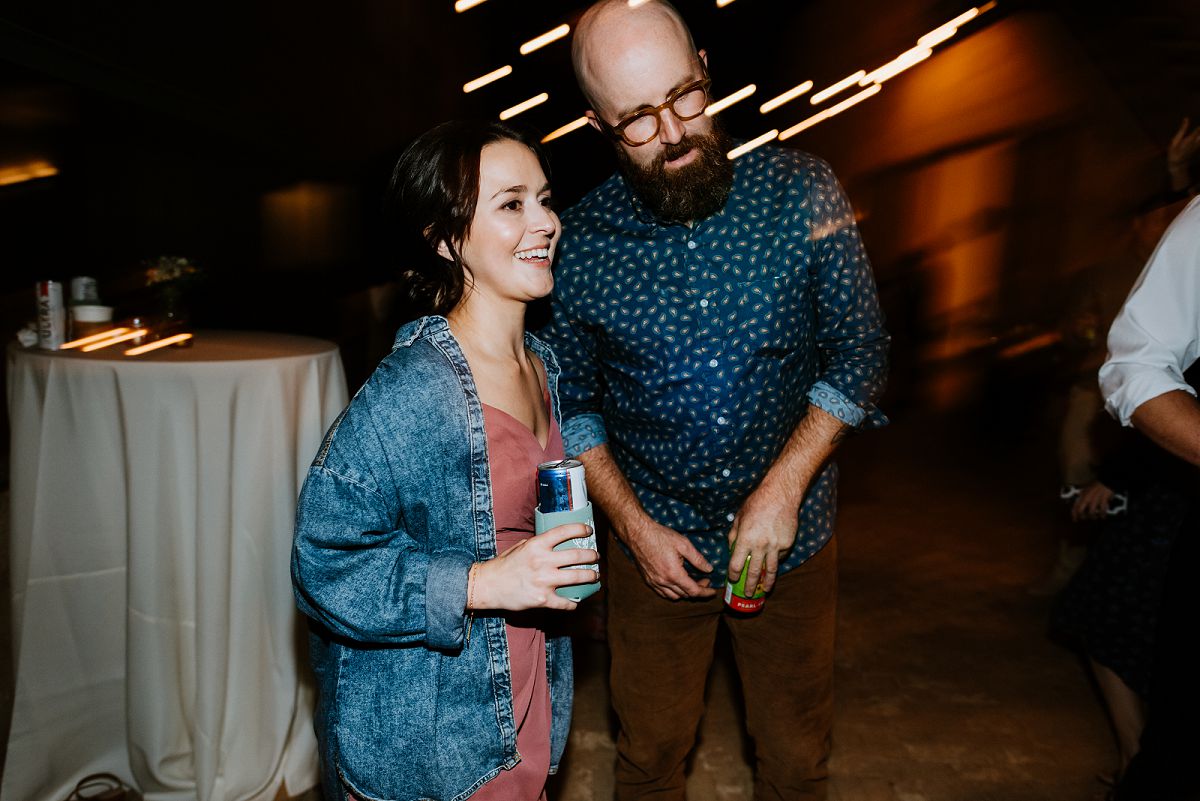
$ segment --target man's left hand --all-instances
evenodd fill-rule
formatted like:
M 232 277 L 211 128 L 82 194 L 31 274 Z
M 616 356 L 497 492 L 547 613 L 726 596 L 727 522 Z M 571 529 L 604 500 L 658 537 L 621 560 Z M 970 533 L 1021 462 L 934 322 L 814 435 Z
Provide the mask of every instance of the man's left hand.
M 761 582 L 763 590 L 769 592 L 775 583 L 779 563 L 793 545 L 797 534 L 799 503 L 761 486 L 746 499 L 734 520 L 728 535 L 732 548 L 728 571 L 731 580 L 737 581 L 749 555 L 750 565 L 744 586 L 750 595 Z

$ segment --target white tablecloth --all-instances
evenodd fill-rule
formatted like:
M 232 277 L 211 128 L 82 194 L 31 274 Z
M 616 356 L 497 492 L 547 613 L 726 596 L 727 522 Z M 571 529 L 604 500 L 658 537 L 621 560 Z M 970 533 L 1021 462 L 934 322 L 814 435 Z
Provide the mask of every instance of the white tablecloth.
M 289 558 L 296 497 L 325 430 L 347 402 L 346 382 L 336 346 L 323 340 L 274 334 L 198 332 L 193 346 L 126 358 L 120 346 L 90 354 L 45 352 L 9 347 L 8 397 L 11 426 L 11 552 L 16 678 L 13 719 L 0 795 L 7 801 L 61 801 L 83 774 L 101 770 L 116 773 L 142 790 L 149 801 L 274 799 L 281 789 L 294 796 L 318 783 L 303 624 L 291 597 Z

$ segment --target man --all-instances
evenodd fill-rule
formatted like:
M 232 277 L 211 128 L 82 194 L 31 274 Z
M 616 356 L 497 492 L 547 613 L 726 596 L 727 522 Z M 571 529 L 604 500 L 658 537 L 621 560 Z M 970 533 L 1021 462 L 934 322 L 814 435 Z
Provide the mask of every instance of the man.
M 610 548 L 607 579 L 612 698 L 621 726 L 616 777 L 618 798 L 684 798 L 684 762 L 694 743 L 718 622 L 725 616 L 730 627 L 756 752 L 756 798 L 825 798 L 831 724 L 836 555 L 832 534 L 836 470 L 825 463 L 846 430 L 885 422 L 872 403 L 881 390 L 887 346 L 873 280 L 848 203 L 827 164 L 797 151 L 766 147 L 730 162 L 731 144 L 713 119 L 703 114 L 708 98 L 707 62 L 675 8 L 659 0 L 631 8 L 627 0 L 606 0 L 588 8 L 576 28 L 572 57 L 593 126 L 613 140 L 621 169 L 565 214 L 551 323 L 545 333 L 563 366 L 560 390 L 566 451 L 584 461 L 591 498 L 607 513 L 618 545 Z M 761 585 L 770 593 L 761 614 L 742 618 L 724 615 L 720 587 L 749 563 L 746 587 Z
M 1200 466 L 1200 402 L 1184 375 L 1200 355 L 1200 199 L 1195 199 L 1183 210 L 1166 231 L 1109 331 L 1107 360 L 1098 372 L 1107 409 L 1125 425 L 1132 425 L 1169 452 L 1194 466 Z M 1172 546 L 1159 614 L 1145 728 L 1140 747 L 1118 787 L 1116 797 L 1122 801 L 1195 801 L 1200 798 L 1200 783 L 1192 761 L 1200 744 L 1197 734 L 1200 695 L 1191 648 L 1200 601 L 1196 578 L 1200 563 L 1200 503 L 1194 503 Z

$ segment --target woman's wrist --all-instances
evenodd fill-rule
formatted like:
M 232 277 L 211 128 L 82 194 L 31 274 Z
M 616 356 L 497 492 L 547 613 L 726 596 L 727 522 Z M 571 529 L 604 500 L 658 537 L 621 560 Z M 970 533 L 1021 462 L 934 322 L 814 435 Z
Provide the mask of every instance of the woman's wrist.
M 475 596 L 478 583 L 477 576 L 478 569 L 482 564 L 479 562 L 473 562 L 469 568 L 467 580 L 467 601 L 465 611 L 471 612 L 477 609 Z

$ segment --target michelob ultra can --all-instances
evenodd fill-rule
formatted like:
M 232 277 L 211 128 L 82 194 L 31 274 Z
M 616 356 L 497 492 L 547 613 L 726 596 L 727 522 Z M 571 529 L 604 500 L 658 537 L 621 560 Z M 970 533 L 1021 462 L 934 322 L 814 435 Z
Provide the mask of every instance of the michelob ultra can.
M 575 548 L 597 548 L 594 525 L 592 506 L 588 500 L 583 465 L 577 460 L 566 459 L 539 464 L 536 473 L 538 506 L 535 510 L 535 532 L 539 535 L 554 527 L 569 523 L 586 523 L 594 532 L 586 537 L 570 539 L 556 546 L 555 550 Z M 555 591 L 561 596 L 577 602 L 595 593 L 601 584 L 597 581 L 592 583 L 559 587 Z M 572 565 L 564 569 L 592 568 L 598 571 L 598 564 Z
M 745 584 L 751 560 L 751 555 L 747 555 L 746 561 L 736 582 L 727 578 L 724 600 L 725 605 L 734 611 L 746 613 L 753 613 L 761 610 L 765 602 L 765 593 L 760 582 L 753 592 L 747 593 Z
M 38 346 L 43 349 L 58 350 L 64 342 L 66 333 L 66 316 L 61 282 L 49 280 L 37 282 L 35 288 L 37 316 Z

